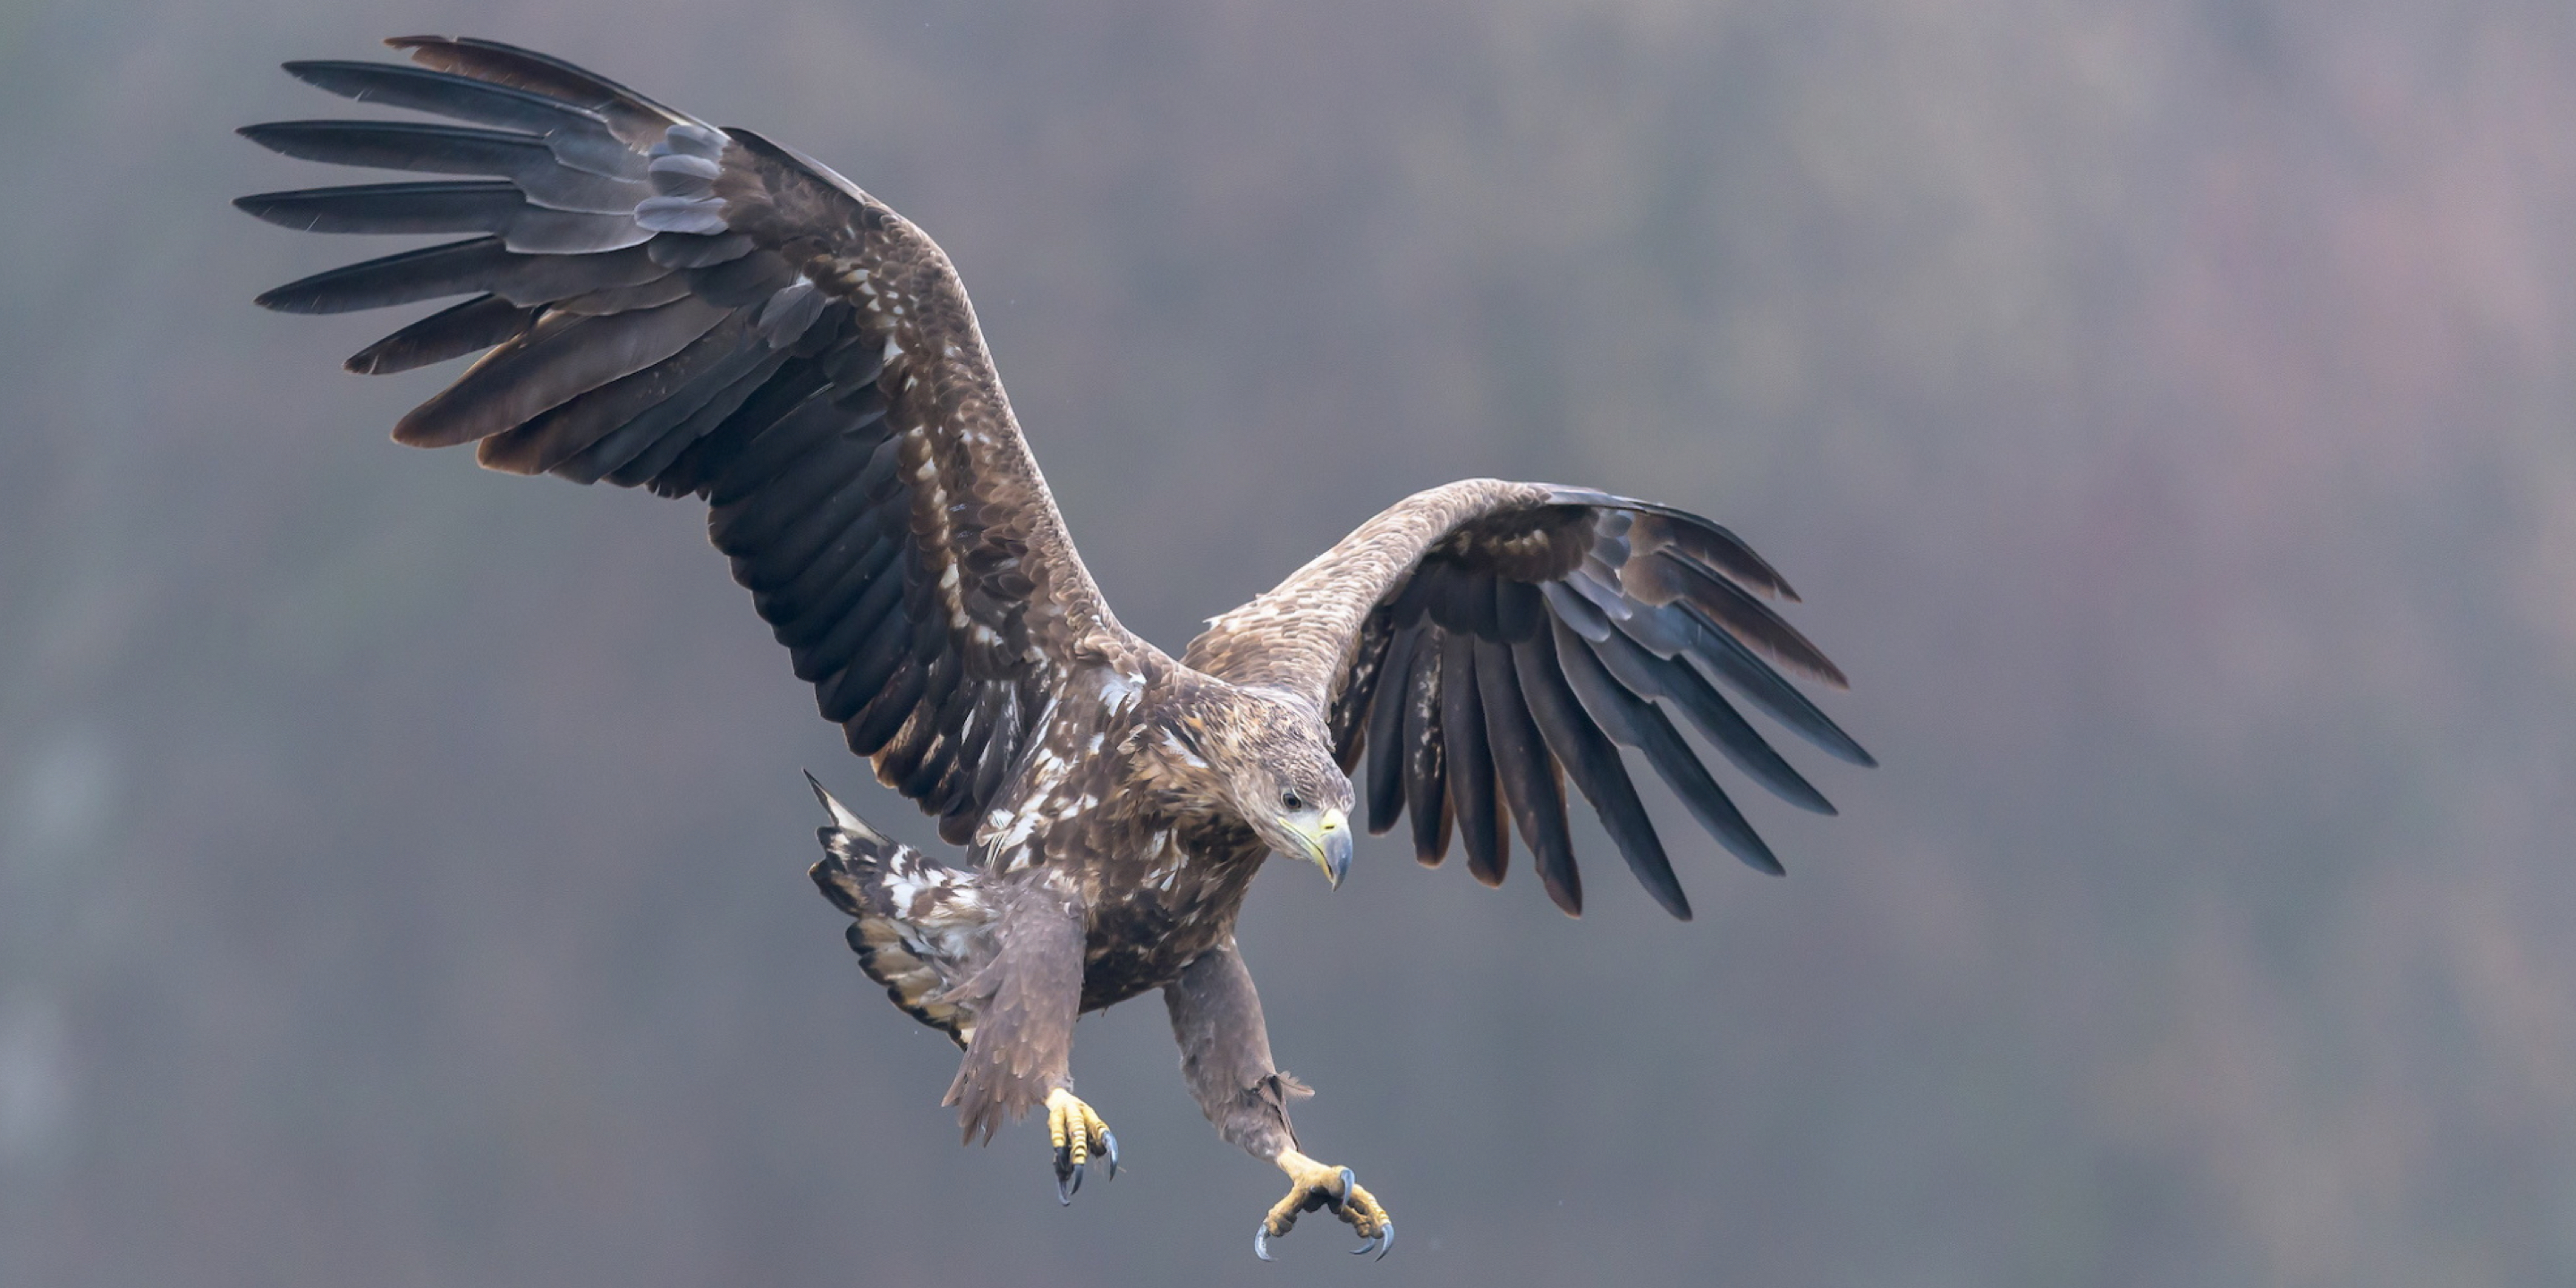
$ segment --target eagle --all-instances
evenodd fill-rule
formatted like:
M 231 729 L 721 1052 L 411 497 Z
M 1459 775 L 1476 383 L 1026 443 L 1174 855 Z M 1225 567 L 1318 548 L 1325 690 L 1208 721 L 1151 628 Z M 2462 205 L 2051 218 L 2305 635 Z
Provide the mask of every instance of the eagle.
M 410 61 L 290 61 L 288 74 L 328 93 L 419 118 L 269 122 L 239 132 L 289 157 L 439 177 L 249 195 L 235 204 L 260 220 L 304 231 L 465 236 L 312 275 L 258 296 L 271 309 L 316 315 L 465 297 L 363 348 L 345 366 L 378 375 L 482 354 L 393 428 L 395 441 L 428 449 L 473 443 L 481 466 L 704 499 L 711 538 L 833 723 L 880 781 L 931 815 L 954 860 L 892 841 L 807 776 L 828 817 L 813 881 L 843 915 L 860 964 L 902 1010 L 963 1048 L 947 1097 L 969 1141 L 1042 1108 L 1060 1200 L 1119 1152 L 1106 1122 L 1074 1093 L 1069 1059 L 1077 1016 L 1156 989 L 1164 995 L 1188 1088 L 1223 1139 L 1284 1171 L 1290 1191 L 1260 1219 L 1257 1256 L 1304 1214 L 1326 1209 L 1383 1257 L 1394 1222 L 1350 1169 L 1305 1154 L 1289 1112 L 1309 1089 L 1275 1065 L 1257 992 L 1232 931 L 1253 875 L 1274 852 L 1310 861 L 1337 888 L 1349 870 L 1363 776 L 1372 834 L 1408 821 L 1416 858 L 1437 866 L 1455 842 L 1477 881 L 1502 884 L 1516 832 L 1553 904 L 1578 915 L 1585 896 L 1569 830 L 1569 779 L 1649 896 L 1678 919 L 1692 912 L 1621 751 L 1637 752 L 1715 840 L 1758 871 L 1783 871 L 1673 719 L 1753 781 L 1799 807 L 1833 812 L 1719 687 L 1843 761 L 1873 760 L 1781 672 L 1840 688 L 1846 677 L 1772 606 L 1797 594 L 1730 530 L 1684 510 L 1580 487 L 1471 478 L 1405 497 L 1171 655 L 1121 626 L 1081 561 L 1011 410 L 957 271 L 924 231 L 825 165 L 747 129 L 717 127 L 559 59 L 489 40 L 419 36 L 387 41 Z

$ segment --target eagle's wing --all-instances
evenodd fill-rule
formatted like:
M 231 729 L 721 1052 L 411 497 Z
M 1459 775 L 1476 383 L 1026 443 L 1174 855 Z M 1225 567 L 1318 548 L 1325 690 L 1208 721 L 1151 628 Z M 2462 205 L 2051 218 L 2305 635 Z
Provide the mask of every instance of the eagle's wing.
M 1710 833 L 1756 869 L 1781 868 L 1657 703 L 1680 710 L 1736 766 L 1787 800 L 1824 813 L 1832 808 L 1717 691 L 1712 676 L 1828 752 L 1866 766 L 1869 755 L 1775 671 L 1772 663 L 1840 687 L 1842 673 L 1762 600 L 1796 596 L 1769 566 L 1724 528 L 1682 511 L 1589 490 L 1473 479 L 1421 492 L 1380 513 L 1271 591 L 1215 620 L 1187 649 L 1185 663 L 1226 679 L 1298 692 L 1325 709 L 1343 768 L 1354 770 L 1365 750 L 1370 830 L 1386 832 L 1409 807 L 1417 856 L 1429 864 L 1445 858 L 1454 824 L 1475 876 L 1498 885 L 1509 862 L 1508 821 L 1517 824 L 1553 901 L 1577 913 L 1583 897 L 1567 829 L 1563 776 L 1590 800 L 1636 876 L 1666 910 L 1686 919 L 1690 909 L 1615 745 L 1639 749 Z
M 1072 669 L 1135 644 L 1109 613 L 1076 553 L 1009 408 L 964 289 L 945 255 L 921 230 L 827 168 L 743 130 L 721 131 L 585 71 L 531 52 L 483 41 L 426 37 L 392 40 L 419 64 L 288 63 L 293 76 L 348 98 L 470 122 L 291 122 L 248 127 L 246 136 L 277 152 L 324 162 L 483 177 L 263 194 L 236 203 L 269 222 L 316 231 L 479 235 L 330 271 L 266 292 L 260 303 L 291 312 L 340 312 L 467 295 L 350 358 L 351 370 L 385 373 L 491 349 L 452 384 L 400 420 L 397 440 L 431 448 L 476 441 L 486 467 L 706 497 L 712 537 L 854 751 L 872 757 L 879 778 L 940 817 L 944 838 L 966 840 Z

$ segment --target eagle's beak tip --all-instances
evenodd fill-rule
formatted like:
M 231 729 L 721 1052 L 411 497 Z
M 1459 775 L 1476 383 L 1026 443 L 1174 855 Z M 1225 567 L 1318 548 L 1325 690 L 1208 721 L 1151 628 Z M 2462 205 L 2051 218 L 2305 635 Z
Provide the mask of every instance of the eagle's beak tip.
M 1337 889 L 1347 874 L 1353 853 L 1353 840 L 1346 816 L 1338 809 L 1326 814 L 1322 830 L 1319 862 L 1331 888 Z

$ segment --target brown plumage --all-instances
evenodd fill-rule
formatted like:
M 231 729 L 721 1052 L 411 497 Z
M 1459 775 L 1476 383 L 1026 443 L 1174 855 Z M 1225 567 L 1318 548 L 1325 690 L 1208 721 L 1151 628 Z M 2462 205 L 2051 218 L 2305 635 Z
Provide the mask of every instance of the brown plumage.
M 466 296 L 352 357 L 353 371 L 388 372 L 484 351 L 452 384 L 400 420 L 397 440 L 429 447 L 474 443 L 485 466 L 705 498 L 713 540 L 849 745 L 968 854 L 947 865 L 887 840 L 816 786 L 832 817 L 813 879 L 851 920 L 851 946 L 900 1007 L 966 1049 L 949 1097 L 971 1137 L 1046 1104 L 1068 1198 L 1088 1150 L 1115 1142 L 1067 1088 L 1075 1015 L 1162 988 L 1193 1092 L 1225 1137 L 1288 1170 L 1295 1188 L 1264 1221 L 1264 1239 L 1322 1205 L 1384 1246 L 1393 1225 L 1365 1190 L 1297 1151 L 1286 1108 L 1305 1089 L 1272 1065 L 1256 996 L 1230 932 L 1251 876 L 1273 851 L 1313 859 L 1337 883 L 1349 856 L 1353 770 L 1369 782 L 1373 831 L 1411 817 L 1416 857 L 1438 864 L 1455 838 L 1479 881 L 1502 883 L 1517 830 L 1551 899 L 1572 914 L 1583 900 L 1567 819 L 1570 780 L 1653 898 L 1679 917 L 1690 909 L 1618 749 L 1638 750 L 1716 839 L 1758 869 L 1780 869 L 1666 713 L 1676 710 L 1747 776 L 1809 809 L 1831 809 L 1735 710 L 1714 679 L 1832 754 L 1866 765 L 1869 757 L 1773 668 L 1841 686 L 1842 674 L 1770 607 L 1789 586 L 1728 531 L 1679 510 L 1578 488 L 1472 479 L 1407 497 L 1171 657 L 1120 627 L 1082 565 L 1013 417 L 957 273 L 928 235 L 828 168 L 744 130 L 721 130 L 568 64 L 493 42 L 416 36 L 392 41 L 415 65 L 310 61 L 287 70 L 325 91 L 462 122 L 292 122 L 242 132 L 292 157 L 469 178 L 263 194 L 237 203 L 266 221 L 320 231 L 472 233 L 467 239 L 320 273 L 260 297 L 282 311 L 335 312 Z

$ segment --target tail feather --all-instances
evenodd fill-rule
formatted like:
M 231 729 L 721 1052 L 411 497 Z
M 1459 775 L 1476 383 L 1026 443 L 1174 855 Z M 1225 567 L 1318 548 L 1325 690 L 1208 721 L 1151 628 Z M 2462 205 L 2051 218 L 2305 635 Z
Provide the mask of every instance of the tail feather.
M 830 794 L 814 775 L 807 771 L 805 776 L 819 803 L 823 805 L 832 820 L 833 828 L 823 829 L 825 848 L 831 847 L 830 832 L 835 829 L 850 832 L 876 847 L 892 844 Z
M 890 1000 L 917 1020 L 950 1036 L 962 1048 L 971 1040 L 975 1018 L 969 999 L 949 997 L 957 982 L 968 978 L 989 950 L 984 932 L 998 912 L 978 873 L 939 865 L 915 850 L 881 834 L 836 799 L 809 772 L 807 779 L 831 821 L 817 832 L 825 855 L 808 873 L 824 897 L 853 921 L 845 936 L 868 976 L 886 988 Z

